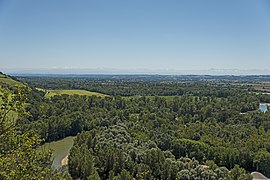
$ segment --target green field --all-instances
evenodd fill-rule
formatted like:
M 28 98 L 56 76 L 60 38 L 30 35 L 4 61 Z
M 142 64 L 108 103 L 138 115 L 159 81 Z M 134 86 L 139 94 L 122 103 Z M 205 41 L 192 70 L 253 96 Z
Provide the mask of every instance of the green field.
M 165 98 L 167 100 L 172 101 L 174 98 L 179 97 L 181 96 L 159 96 L 157 97 Z M 148 98 L 153 99 L 156 97 L 154 96 L 145 96 Z
M 46 90 L 41 88 L 34 88 L 39 91 L 46 92 Z
M 46 91 L 45 97 L 49 98 L 56 95 L 61 95 L 65 94 L 70 95 L 78 95 L 93 96 L 104 97 L 109 96 L 104 94 L 93 92 L 92 92 L 84 90 L 45 90 L 45 93 Z M 37 90 L 41 90 L 40 88 Z
M 144 97 L 148 98 L 152 100 L 156 97 L 165 98 L 167 100 L 171 101 L 175 98 L 178 97 L 182 97 L 180 96 L 146 96 Z M 144 96 L 124 96 L 123 98 L 129 99 L 132 98 L 140 98 Z

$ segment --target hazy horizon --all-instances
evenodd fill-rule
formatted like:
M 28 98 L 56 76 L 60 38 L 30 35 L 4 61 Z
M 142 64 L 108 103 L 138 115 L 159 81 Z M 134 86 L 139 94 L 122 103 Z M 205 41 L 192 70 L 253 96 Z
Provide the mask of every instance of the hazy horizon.
M 143 74 L 148 75 L 270 75 L 270 70 L 266 69 L 245 69 L 247 70 L 241 69 L 213 69 L 215 68 L 207 69 L 187 70 L 165 69 L 123 69 L 101 68 L 94 69 L 84 68 L 42 68 L 36 69 L 26 68 L 18 69 L 14 69 L 10 68 L 12 69 L 4 69 L 3 72 L 4 73 L 12 75 L 21 74 L 76 74 L 74 75 L 79 74 L 77 75 L 84 74 L 113 74 L 117 75 L 126 74 L 134 75 L 138 74 L 139 75 Z
M 67 0 L 51 1 L 40 1 L 28 0 L 24 1 L 14 0 L 1 0 L 0 5 L 0 71 L 29 71 L 33 72 L 41 70 L 45 71 L 52 70 L 61 72 L 86 69 L 91 70 L 98 73 L 107 72 L 153 73 L 180 73 L 191 72 L 204 73 L 224 70 L 224 73 L 236 73 L 241 74 L 258 73 L 269 74 L 270 62 L 270 2 L 266 0 L 239 0 L 217 1 L 213 0 L 197 1 L 180 1 L 176 0 L 164 1 L 159 0 L 117 1 L 73 1 Z

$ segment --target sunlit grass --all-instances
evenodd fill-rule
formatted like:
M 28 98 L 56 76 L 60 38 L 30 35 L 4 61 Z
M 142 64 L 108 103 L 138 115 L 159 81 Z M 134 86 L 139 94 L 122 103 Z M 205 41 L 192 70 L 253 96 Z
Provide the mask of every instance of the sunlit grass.
M 104 97 L 109 96 L 101 93 L 93 92 L 92 92 L 84 90 L 45 90 L 45 93 L 46 91 L 45 97 L 49 98 L 56 95 L 64 95 L 62 94 L 72 95 L 93 96 Z

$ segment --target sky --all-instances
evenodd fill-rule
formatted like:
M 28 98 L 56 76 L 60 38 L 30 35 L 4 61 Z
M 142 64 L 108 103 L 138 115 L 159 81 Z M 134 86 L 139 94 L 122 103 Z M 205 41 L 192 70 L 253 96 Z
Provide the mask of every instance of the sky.
M 71 0 L 48 0 L 44 1 L 30 0 L 0 0 L 0 71 L 29 69 L 39 71 L 43 69 L 93 69 L 97 72 L 106 69 L 131 71 L 158 72 L 164 71 L 171 72 L 214 69 L 265 70 L 270 69 L 270 0 L 228 0 L 224 1 L 212 0 L 84 0 L 77 1 Z

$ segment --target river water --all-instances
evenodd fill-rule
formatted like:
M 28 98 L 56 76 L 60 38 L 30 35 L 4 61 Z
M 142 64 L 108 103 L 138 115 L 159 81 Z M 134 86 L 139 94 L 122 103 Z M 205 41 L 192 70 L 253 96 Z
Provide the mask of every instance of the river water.
M 51 149 L 52 151 L 52 158 L 53 162 L 52 164 L 52 168 L 57 169 L 59 169 L 61 166 L 61 161 L 65 156 L 69 154 L 69 152 L 72 147 L 74 143 L 75 136 L 70 136 L 63 139 L 56 141 L 48 143 L 46 143 L 39 148 L 41 149 L 45 148 L 46 149 Z
M 270 104 L 266 103 L 260 103 L 259 105 L 259 109 L 260 111 L 265 113 L 266 112 L 268 111 L 268 106 L 270 106 Z

